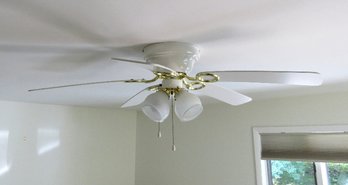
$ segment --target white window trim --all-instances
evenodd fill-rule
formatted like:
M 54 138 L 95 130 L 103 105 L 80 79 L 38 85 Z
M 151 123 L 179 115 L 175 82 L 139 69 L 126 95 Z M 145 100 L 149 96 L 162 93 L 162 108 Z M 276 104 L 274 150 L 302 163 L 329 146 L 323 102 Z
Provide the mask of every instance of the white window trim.
M 261 160 L 261 139 L 260 134 L 281 133 L 348 133 L 348 125 L 328 125 L 324 126 L 296 126 L 290 127 L 292 126 L 286 127 L 253 127 L 253 134 L 254 156 L 255 164 L 256 184 L 259 185 L 269 185 L 268 181 L 267 168 L 267 162 L 263 160 Z M 317 171 L 318 172 L 323 172 L 323 171 L 320 165 L 315 165 L 318 166 Z M 318 182 L 318 185 L 328 185 L 324 183 L 326 182 Z

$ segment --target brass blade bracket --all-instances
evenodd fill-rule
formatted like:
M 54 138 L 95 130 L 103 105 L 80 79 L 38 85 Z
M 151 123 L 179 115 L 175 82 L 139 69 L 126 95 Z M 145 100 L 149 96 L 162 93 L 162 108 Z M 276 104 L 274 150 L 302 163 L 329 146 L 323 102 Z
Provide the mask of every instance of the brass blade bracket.
M 206 83 L 213 83 L 219 81 L 220 77 L 217 75 L 212 73 L 205 72 L 201 72 L 196 74 L 196 76 L 192 77 L 191 77 L 187 75 L 186 76 L 183 82 L 184 82 L 185 85 L 187 89 L 192 90 L 199 90 L 205 87 L 206 85 Z
M 154 71 L 156 72 L 153 72 L 155 76 L 154 78 L 149 80 L 143 79 L 131 79 L 124 82 L 129 83 L 151 83 L 156 81 L 160 79 L 162 80 L 166 79 L 166 80 L 170 79 L 177 80 L 182 80 L 187 90 L 198 90 L 204 88 L 206 85 L 206 83 L 212 83 L 216 82 L 221 78 L 217 75 L 212 73 L 204 72 L 197 73 L 196 76 L 192 77 L 183 72 L 170 73 L 166 72 Z M 179 88 L 162 88 L 161 84 L 156 86 L 153 86 L 149 88 L 149 90 L 156 91 L 162 91 L 169 95 L 174 93 L 176 94 L 180 92 L 182 90 Z
M 125 83 L 151 83 L 157 81 L 159 78 L 160 77 L 156 75 L 153 79 L 148 80 L 144 79 L 134 79 L 126 80 Z

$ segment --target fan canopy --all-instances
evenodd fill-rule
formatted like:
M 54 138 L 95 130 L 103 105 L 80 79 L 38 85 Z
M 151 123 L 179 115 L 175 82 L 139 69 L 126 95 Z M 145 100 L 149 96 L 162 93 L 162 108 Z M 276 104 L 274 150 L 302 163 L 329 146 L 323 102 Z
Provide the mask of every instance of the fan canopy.
M 200 49 L 195 45 L 189 43 L 179 42 L 163 42 L 161 43 L 157 43 L 151 44 L 147 46 L 143 49 L 144 54 L 144 58 L 146 62 L 160 65 L 165 66 L 175 71 L 187 73 L 191 72 L 193 68 L 195 63 L 199 60 L 200 56 Z M 162 68 L 157 68 L 156 71 L 163 72 Z

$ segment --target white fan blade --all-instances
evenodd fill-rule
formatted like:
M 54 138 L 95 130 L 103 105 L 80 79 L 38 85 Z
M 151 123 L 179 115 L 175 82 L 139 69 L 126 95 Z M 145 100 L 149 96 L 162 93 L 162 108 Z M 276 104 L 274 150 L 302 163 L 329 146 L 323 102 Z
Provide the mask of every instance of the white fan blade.
M 322 84 L 322 79 L 320 73 L 315 72 L 303 71 L 208 71 L 208 73 L 212 73 L 218 75 L 220 78 L 219 82 L 248 82 L 265 83 L 288 84 L 295 85 L 299 85 L 318 86 Z
M 243 104 L 248 102 L 252 100 L 250 97 L 246 96 L 235 91 L 224 88 L 216 85 L 210 84 L 205 84 L 207 85 L 203 88 L 199 90 L 197 90 L 197 94 L 200 94 L 208 96 L 221 101 L 235 106 Z M 196 91 L 191 91 L 194 92 Z
M 154 93 L 154 91 L 150 91 L 151 87 L 148 87 L 140 91 L 124 102 L 121 106 L 121 108 L 123 108 L 135 106 L 141 104 L 146 98 L 148 96 Z M 154 87 L 153 85 L 152 87 Z
M 135 64 L 139 67 L 152 71 L 156 71 L 156 68 L 158 68 L 165 71 L 166 72 L 176 74 L 178 73 L 176 71 L 165 66 L 159 64 L 149 63 L 141 61 L 133 60 L 118 58 L 112 58 L 110 59 L 120 61 L 122 62 L 126 62 L 131 64 Z
M 30 92 L 37 91 L 48 90 L 61 88 L 74 87 L 78 86 L 93 85 L 99 84 L 112 83 L 118 83 L 122 82 L 137 81 L 133 79 L 129 80 L 113 80 L 107 81 L 91 82 L 75 84 L 71 84 L 65 85 L 55 86 L 40 88 L 33 89 L 27 90 Z

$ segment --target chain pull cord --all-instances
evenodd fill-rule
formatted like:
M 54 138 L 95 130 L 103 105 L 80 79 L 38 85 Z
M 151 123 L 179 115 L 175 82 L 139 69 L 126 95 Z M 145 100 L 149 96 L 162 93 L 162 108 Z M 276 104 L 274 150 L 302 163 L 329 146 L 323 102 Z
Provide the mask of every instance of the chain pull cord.
M 160 127 L 161 123 L 159 121 L 158 123 L 158 130 L 157 137 L 160 138 L 162 137 L 161 130 L 161 125 Z
M 174 107 L 175 99 L 175 95 L 172 91 L 171 96 L 171 113 L 172 129 L 172 150 L 173 152 L 176 151 L 175 140 L 175 134 L 174 130 L 175 132 L 174 123 Z

